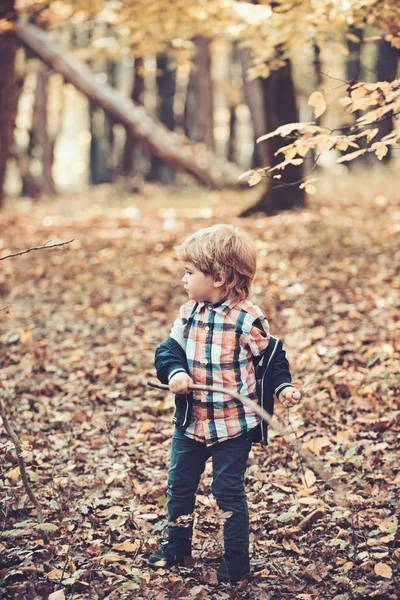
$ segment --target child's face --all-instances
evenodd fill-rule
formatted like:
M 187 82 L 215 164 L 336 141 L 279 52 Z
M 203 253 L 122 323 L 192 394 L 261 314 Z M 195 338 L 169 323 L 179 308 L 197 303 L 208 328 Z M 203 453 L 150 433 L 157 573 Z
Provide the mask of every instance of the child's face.
M 223 280 L 216 278 L 211 275 L 207 275 L 198 270 L 192 263 L 185 263 L 185 274 L 182 280 L 184 283 L 184 288 L 188 293 L 190 299 L 196 302 L 208 302 L 215 303 L 222 299 L 223 295 Z

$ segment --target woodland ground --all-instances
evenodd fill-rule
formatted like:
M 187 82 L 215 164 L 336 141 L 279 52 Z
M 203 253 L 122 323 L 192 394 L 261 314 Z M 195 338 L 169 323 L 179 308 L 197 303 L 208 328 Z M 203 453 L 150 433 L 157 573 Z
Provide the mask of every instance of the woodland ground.
M 235 216 L 260 192 L 210 192 L 204 189 L 168 190 L 148 185 L 140 195 L 125 198 L 108 186 L 84 195 L 35 204 L 27 200 L 11 200 L 1 214 L 1 256 L 49 241 L 75 240 L 68 248 L 34 252 L 1 262 L 1 382 L 13 392 L 5 408 L 26 449 L 25 456 L 33 489 L 42 503 L 51 543 L 45 544 L 20 479 L 13 447 L 1 429 L 0 598 L 41 599 L 60 589 L 68 599 L 165 599 L 169 598 L 295 600 L 395 600 L 400 597 L 400 540 L 398 529 L 400 450 L 400 191 L 394 176 L 379 172 L 358 177 L 348 176 L 321 183 L 318 195 L 309 198 L 309 208 L 270 217 L 256 217 L 242 221 Z M 167 465 L 172 426 L 173 397 L 160 390 L 148 389 L 146 379 L 154 377 L 153 356 L 156 346 L 166 337 L 180 305 L 187 300 L 180 279 L 183 272 L 172 247 L 193 230 L 221 221 L 243 225 L 255 237 L 259 254 L 259 266 L 252 297 L 267 313 L 273 333 L 284 338 L 295 379 L 305 395 L 302 404 L 289 412 L 277 406 L 277 418 L 346 485 L 346 495 L 338 500 L 279 435 L 272 434 L 268 449 L 253 447 L 246 478 L 251 518 L 253 581 L 234 587 L 217 585 L 212 561 L 221 554 L 221 526 L 210 490 L 210 467 L 199 488 L 194 567 L 154 572 L 146 568 L 146 556 L 156 547 L 164 519 Z

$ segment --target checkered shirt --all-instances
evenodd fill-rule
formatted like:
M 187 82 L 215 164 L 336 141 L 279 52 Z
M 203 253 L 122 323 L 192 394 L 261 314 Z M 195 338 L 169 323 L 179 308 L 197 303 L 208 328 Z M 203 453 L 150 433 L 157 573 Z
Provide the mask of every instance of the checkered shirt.
M 256 381 L 252 358 L 261 354 L 268 345 L 269 335 L 268 323 L 260 308 L 248 300 L 240 300 L 216 304 L 188 302 L 181 307 L 179 317 L 175 322 L 170 335 L 184 348 L 191 376 L 195 384 L 220 386 L 235 390 L 257 404 Z M 191 438 L 209 445 L 239 436 L 256 427 L 260 420 L 257 414 L 237 400 L 226 394 L 195 390 L 191 421 L 184 434 Z M 173 371 L 168 378 L 174 376 Z

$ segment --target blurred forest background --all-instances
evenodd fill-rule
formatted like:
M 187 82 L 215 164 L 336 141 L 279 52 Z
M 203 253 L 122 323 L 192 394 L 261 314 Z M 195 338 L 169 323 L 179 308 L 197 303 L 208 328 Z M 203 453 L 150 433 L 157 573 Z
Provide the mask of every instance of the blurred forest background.
M 0 291 L 0 597 L 9 600 L 168 600 L 173 598 L 205 600 L 399 600 L 400 565 L 399 499 L 400 495 L 400 260 L 399 111 L 400 3 L 386 0 L 288 0 L 241 2 L 234 0 L 53 0 L 4 0 L 0 1 Z M 303 402 L 287 412 L 277 403 L 276 416 L 289 438 L 271 430 L 269 448 L 253 447 L 246 472 L 253 580 L 234 586 L 217 586 L 215 560 L 222 554 L 221 520 L 211 492 L 210 464 L 199 486 L 194 535 L 194 566 L 152 572 L 145 560 L 158 546 L 165 522 L 166 484 L 174 398 L 146 384 L 154 375 L 154 349 L 167 337 L 180 305 L 187 301 L 173 247 L 197 229 L 221 222 L 243 226 L 253 238 L 258 252 L 258 268 L 251 297 L 267 314 L 273 334 L 282 337 Z M 293 438 L 334 475 L 329 483 L 317 476 L 292 445 Z M 346 491 L 338 498 L 331 489 L 338 480 Z
M 4 188 L 7 193 L 38 198 L 104 184 L 113 185 L 119 194 L 136 193 L 148 182 L 164 185 L 185 186 L 197 182 L 220 188 L 244 185 L 236 179 L 250 169 L 274 168 L 283 158 L 277 152 L 294 137 L 272 138 L 256 143 L 257 139 L 289 123 L 313 123 L 315 102 L 308 102 L 315 89 L 328 100 L 328 110 L 315 121 L 328 133 L 361 131 L 356 122 L 361 113 L 354 105 L 350 113 L 339 101 L 361 82 L 395 82 L 398 68 L 397 6 L 383 8 L 380 2 L 331 4 L 325 0 L 313 7 L 306 2 L 292 6 L 290 2 L 234 3 L 203 2 L 199 6 L 176 2 L 166 9 L 156 2 L 87 2 L 43 2 L 6 0 L 2 10 L 9 23 L 21 15 L 16 37 L 6 29 L 3 35 L 4 57 L 3 87 L 8 90 L 0 105 L 4 130 L 15 114 L 15 124 L 8 148 L 7 172 Z M 267 213 L 304 204 L 304 187 L 313 194 L 313 187 L 299 186 L 314 169 L 343 176 L 349 168 L 337 166 L 336 161 L 347 149 L 346 144 L 335 142 L 330 153 L 314 147 L 274 177 L 262 175 L 269 188 L 255 208 Z M 377 130 L 373 136 L 375 144 L 392 132 L 397 106 L 390 107 L 374 119 Z M 395 137 L 378 158 L 395 170 L 398 165 Z M 368 169 L 378 161 L 366 153 L 355 162 Z M 382 92 L 378 105 L 390 103 L 389 93 Z M 5 137 L 0 162 L 6 161 L 7 141 Z M 8 61 L 15 54 L 15 74 Z M 306 18 L 304 28 L 295 19 Z M 17 104 L 12 106 L 14 85 Z

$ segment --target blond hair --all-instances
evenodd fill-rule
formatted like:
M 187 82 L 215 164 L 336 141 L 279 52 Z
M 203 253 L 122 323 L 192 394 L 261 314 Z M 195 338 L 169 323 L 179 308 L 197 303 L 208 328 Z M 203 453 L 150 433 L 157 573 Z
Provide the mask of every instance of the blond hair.
M 182 260 L 193 264 L 198 270 L 207 275 L 215 276 L 219 273 L 224 273 L 226 278 L 225 285 L 228 298 L 240 300 L 248 297 L 256 269 L 256 250 L 250 237 L 240 228 L 225 224 L 218 224 L 198 231 L 191 235 L 179 246 L 175 248 L 178 257 Z

